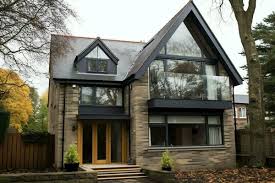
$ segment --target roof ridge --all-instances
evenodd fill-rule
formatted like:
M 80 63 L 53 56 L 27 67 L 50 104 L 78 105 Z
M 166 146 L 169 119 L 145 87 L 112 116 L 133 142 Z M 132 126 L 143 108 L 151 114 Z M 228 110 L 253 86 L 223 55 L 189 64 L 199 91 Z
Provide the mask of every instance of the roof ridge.
M 141 41 L 137 41 L 127 40 L 115 39 L 101 38 L 101 40 L 111 41 L 124 42 L 136 43 L 140 43 L 144 44 L 147 42 Z M 50 35 L 56 36 L 60 36 L 72 38 L 78 38 L 91 39 L 95 39 L 98 37 L 94 37 L 80 36 L 69 35 L 57 34 L 52 34 Z

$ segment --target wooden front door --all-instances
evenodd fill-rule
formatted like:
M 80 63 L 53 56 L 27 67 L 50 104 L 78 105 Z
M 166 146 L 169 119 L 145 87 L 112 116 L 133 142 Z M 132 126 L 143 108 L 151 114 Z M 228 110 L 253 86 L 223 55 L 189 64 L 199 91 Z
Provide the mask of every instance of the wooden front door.
M 96 164 L 107 164 L 111 163 L 111 128 L 110 123 L 104 122 L 97 122 L 93 124 L 93 163 Z

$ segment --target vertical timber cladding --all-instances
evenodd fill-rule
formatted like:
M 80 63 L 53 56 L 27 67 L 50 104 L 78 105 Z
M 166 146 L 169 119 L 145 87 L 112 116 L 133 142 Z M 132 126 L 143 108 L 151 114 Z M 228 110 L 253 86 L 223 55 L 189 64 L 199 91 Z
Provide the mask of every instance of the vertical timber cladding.
M 97 139 L 97 134 L 98 136 L 97 129 L 97 121 L 103 121 L 101 120 L 97 120 L 90 122 L 92 123 L 91 128 L 93 132 L 92 133 L 92 138 L 90 139 L 92 143 L 92 148 L 89 150 L 93 151 L 92 154 L 92 161 L 88 163 L 97 164 L 102 164 L 119 163 L 117 162 L 112 162 L 111 157 L 111 152 L 112 154 L 111 147 L 111 142 L 112 144 L 111 135 L 111 125 L 112 121 L 106 121 L 107 126 L 106 131 L 107 136 L 106 145 L 106 161 L 98 160 L 97 157 L 97 153 L 98 145 L 102 145 L 103 144 L 98 144 Z M 121 163 L 127 163 L 128 153 L 128 131 L 126 123 L 122 122 L 121 133 L 121 145 L 122 143 L 121 150 Z M 80 164 L 83 164 L 83 122 L 79 120 L 78 119 L 77 125 L 78 123 L 77 130 L 77 148 L 79 156 Z
M 153 150 L 149 149 L 149 141 L 148 118 L 148 108 L 147 104 L 149 87 L 148 84 L 148 72 L 142 78 L 132 83 L 131 98 L 131 157 L 135 163 L 148 168 L 157 170 L 160 169 L 160 161 L 163 149 Z M 234 133 L 233 112 L 232 108 L 224 111 L 223 119 L 224 127 L 224 146 L 220 147 L 204 148 L 195 149 L 191 147 L 187 149 L 171 149 L 170 154 L 174 162 L 175 168 L 187 169 L 216 168 L 227 168 L 235 166 L 235 144 Z

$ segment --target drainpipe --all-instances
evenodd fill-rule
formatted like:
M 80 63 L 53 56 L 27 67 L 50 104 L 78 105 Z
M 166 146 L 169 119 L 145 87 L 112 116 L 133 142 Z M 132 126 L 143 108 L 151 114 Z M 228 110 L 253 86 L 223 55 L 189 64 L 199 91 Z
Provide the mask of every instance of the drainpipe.
M 130 121 L 129 122 L 129 130 L 128 134 L 129 138 L 128 137 L 129 142 L 129 146 L 128 149 L 129 153 L 129 157 L 128 160 L 129 160 L 133 159 L 131 157 L 131 87 L 129 83 L 128 88 L 128 93 L 129 91 L 128 98 L 128 113 Z
M 233 106 L 234 120 L 234 127 L 235 141 L 235 145 L 237 141 L 237 128 L 236 117 L 235 102 L 234 87 L 233 85 Z
M 64 88 L 63 93 L 64 91 L 63 104 L 63 109 L 62 114 L 63 112 L 62 123 L 62 150 L 61 154 L 62 158 L 62 170 L 64 167 L 64 144 L 65 128 L 65 112 L 66 108 L 65 110 L 66 105 L 65 107 L 66 92 L 66 84 L 64 84 Z

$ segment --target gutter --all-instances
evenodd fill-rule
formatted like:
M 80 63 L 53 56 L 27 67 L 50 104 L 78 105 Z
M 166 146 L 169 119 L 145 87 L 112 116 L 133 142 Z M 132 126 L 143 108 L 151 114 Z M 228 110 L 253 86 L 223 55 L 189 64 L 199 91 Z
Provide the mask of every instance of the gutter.
M 62 113 L 63 117 L 62 118 L 62 150 L 61 154 L 62 160 L 61 158 L 62 162 L 61 160 L 62 164 L 62 170 L 64 167 L 64 144 L 65 128 L 65 112 L 66 108 L 65 110 L 66 105 L 65 107 L 66 92 L 66 83 L 64 86 L 64 91 L 63 89 L 64 94 L 63 101 L 63 109 Z

